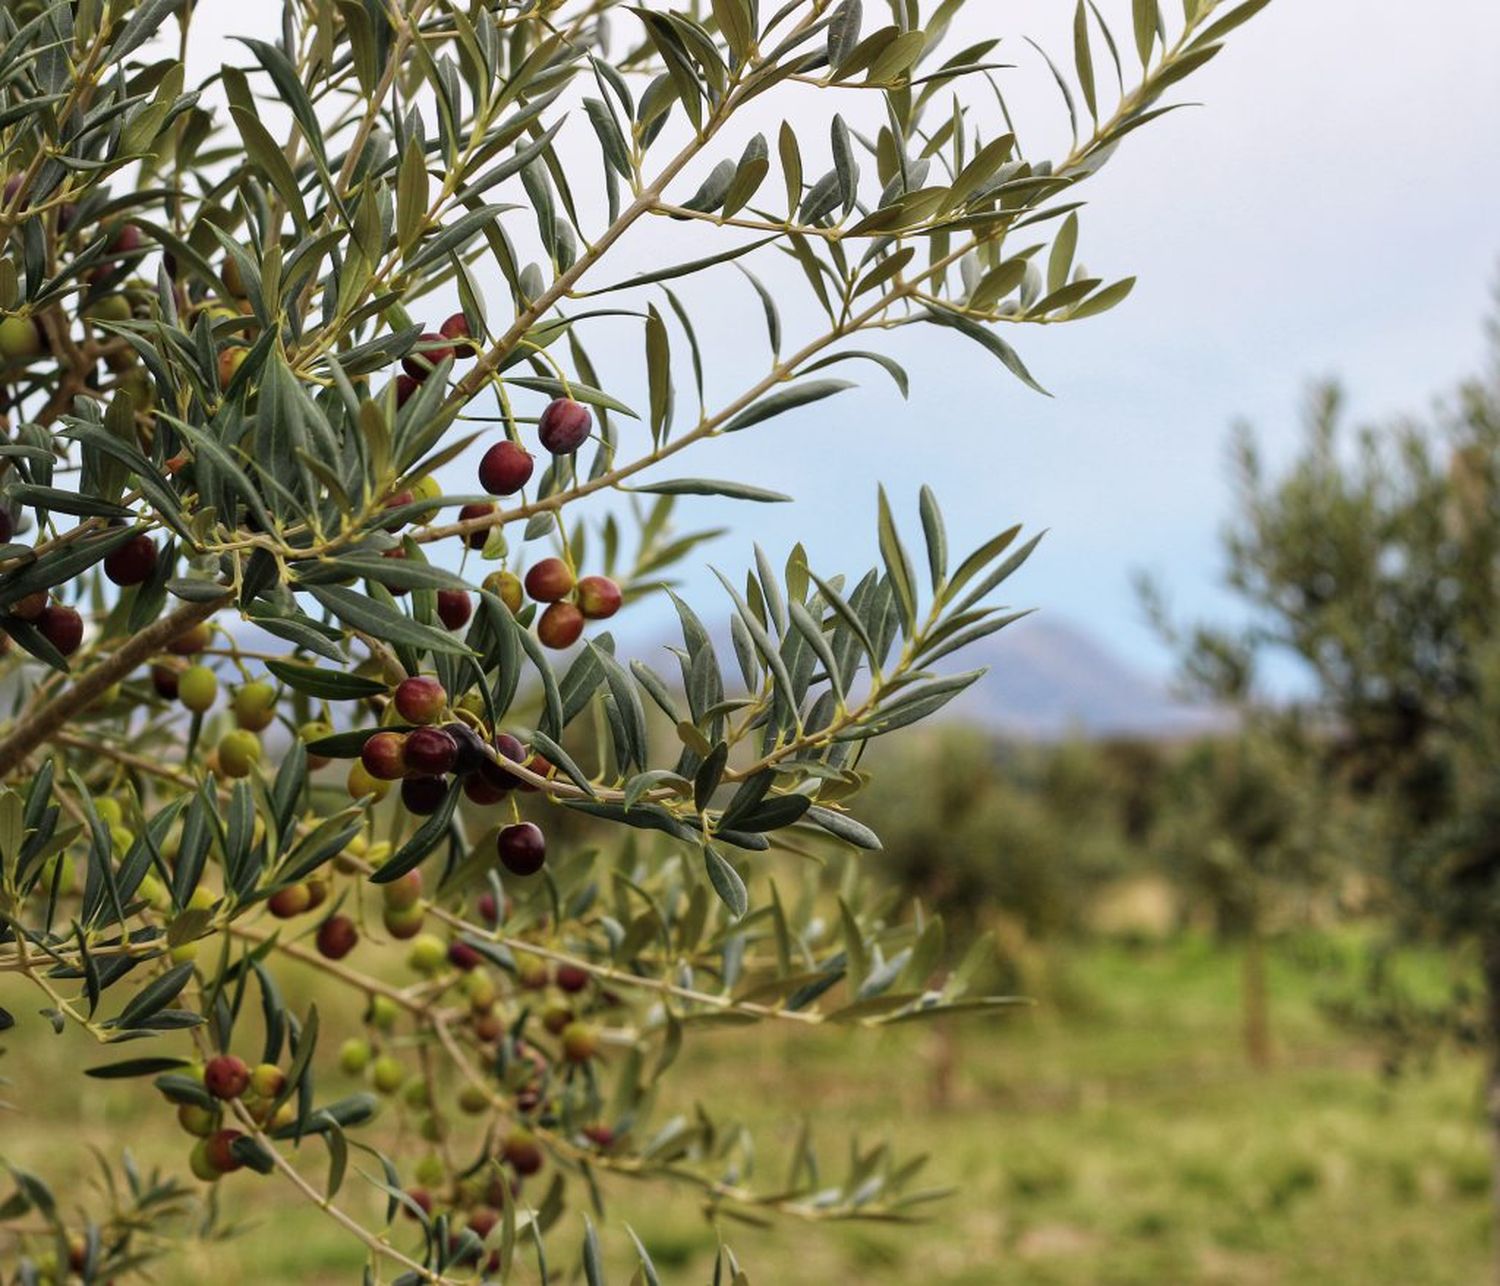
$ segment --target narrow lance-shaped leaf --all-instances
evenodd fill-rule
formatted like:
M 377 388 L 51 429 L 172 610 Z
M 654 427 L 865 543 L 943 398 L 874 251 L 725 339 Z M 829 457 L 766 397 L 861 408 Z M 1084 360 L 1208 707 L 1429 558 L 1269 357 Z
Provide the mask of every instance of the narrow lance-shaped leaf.
M 742 918 L 749 909 L 748 892 L 742 878 L 732 865 L 711 845 L 705 845 L 703 851 L 707 874 L 714 891 L 736 919 Z
M 862 15 L 862 0 L 842 0 L 829 21 L 827 36 L 827 51 L 830 65 L 836 69 L 840 68 L 847 60 L 859 43 Z
M 1158 15 L 1157 0 L 1132 0 L 1132 15 L 1134 36 L 1138 54 L 1143 67 L 1150 64 L 1152 51 L 1157 33 Z
M 804 381 L 769 394 L 737 414 L 722 427 L 724 432 L 735 432 L 792 410 L 824 399 L 852 387 L 852 382 L 833 379 Z
M 650 422 L 653 439 L 659 441 L 663 439 L 669 427 L 672 405 L 671 362 L 670 343 L 665 324 L 655 307 L 651 305 L 648 310 L 645 332 L 646 361 L 649 392 Z
M 1098 122 L 1098 108 L 1085 0 L 1079 0 L 1075 11 L 1073 35 L 1075 67 L 1083 97 L 1092 118 Z
M 883 485 L 879 490 L 878 536 L 880 548 L 900 611 L 903 634 L 909 638 L 915 634 L 917 608 L 916 593 L 910 561 L 898 534 Z
M 920 494 L 920 512 L 928 556 L 931 587 L 936 594 L 946 574 L 947 562 L 947 537 L 942 515 L 935 495 L 930 487 L 923 485 Z

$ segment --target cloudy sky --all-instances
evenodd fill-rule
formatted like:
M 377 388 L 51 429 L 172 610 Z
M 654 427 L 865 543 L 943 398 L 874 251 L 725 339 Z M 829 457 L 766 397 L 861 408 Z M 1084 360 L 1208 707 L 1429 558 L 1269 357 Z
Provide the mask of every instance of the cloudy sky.
M 1260 428 L 1273 460 L 1297 442 L 1297 405 L 1309 378 L 1335 374 L 1348 381 L 1357 413 L 1379 417 L 1419 408 L 1481 360 L 1481 322 L 1500 260 L 1500 177 L 1493 134 L 1500 123 L 1500 6 L 1485 0 L 1416 7 L 1389 0 L 1276 0 L 1177 94 L 1202 104 L 1137 132 L 1088 188 L 1080 259 L 1106 279 L 1135 274 L 1140 282 L 1125 306 L 1072 327 L 1016 328 L 1013 339 L 1053 399 L 1032 394 L 956 336 L 924 327 L 901 331 L 899 351 L 914 378 L 910 402 L 900 403 L 874 373 L 859 391 L 685 457 L 678 473 L 740 478 L 796 493 L 796 504 L 772 509 L 705 500 L 683 502 L 685 524 L 732 526 L 710 555 L 728 570 L 742 569 L 753 536 L 779 556 L 800 536 L 824 570 L 855 570 L 873 561 L 875 485 L 884 481 L 914 526 L 916 487 L 930 481 L 942 496 L 955 546 L 971 546 L 1014 520 L 1052 532 L 1014 588 L 1013 599 L 1087 628 L 1142 668 L 1162 670 L 1167 660 L 1142 621 L 1128 579 L 1138 569 L 1160 576 L 1182 614 L 1221 612 L 1215 538 L 1228 509 L 1224 446 L 1231 421 L 1243 416 Z M 1027 123 L 1030 154 L 1066 151 L 1064 116 L 1026 34 L 1068 62 L 1072 5 L 1056 0 L 974 0 L 963 33 L 1002 35 L 1007 92 Z M 735 273 L 689 295 L 711 360 L 710 389 L 736 390 L 764 368 L 757 305 Z M 658 222 L 622 248 L 625 271 L 703 251 L 684 225 Z M 640 394 L 639 339 L 624 334 L 599 357 L 628 401 Z M 241 22 L 230 5 L 200 10 L 200 55 L 232 57 L 213 30 Z M 1110 0 L 1100 7 L 1127 30 L 1129 5 Z M 691 588 L 719 596 L 706 571 Z
M 1273 458 L 1296 444 L 1296 406 L 1308 378 L 1332 374 L 1348 381 L 1356 411 L 1377 417 L 1419 408 L 1482 359 L 1481 323 L 1500 261 L 1500 172 L 1489 137 L 1500 120 L 1500 8 L 1485 0 L 1413 8 L 1384 0 L 1275 0 L 1185 89 L 1203 108 L 1176 114 L 1141 132 L 1096 183 L 1088 226 L 1090 263 L 1140 274 L 1135 295 L 1118 311 L 1082 326 L 1046 332 L 1027 347 L 1056 400 L 1029 400 L 1012 387 L 992 386 L 994 416 L 972 388 L 941 394 L 958 421 L 981 420 L 964 438 L 996 479 L 996 507 L 1053 528 L 1046 555 L 1024 584 L 1029 596 L 1049 610 L 1090 625 L 1146 664 L 1161 664 L 1127 587 L 1128 570 L 1147 567 L 1169 582 L 1182 611 L 1215 611 L 1216 532 L 1226 513 L 1224 450 L 1227 425 L 1241 415 L 1260 428 Z M 971 493 L 963 502 L 964 520 L 978 522 L 984 503 Z
M 1500 176 L 1492 136 L 1500 121 L 1500 6 L 1481 0 L 1415 8 L 1384 0 L 1275 0 L 1180 95 L 1203 103 L 1138 132 L 1090 186 L 1080 254 L 1095 273 L 1140 276 L 1134 295 L 1113 313 L 1075 326 L 1015 331 L 1014 340 L 1054 398 L 1040 399 L 943 333 L 907 332 L 912 401 L 897 408 L 879 385 L 834 401 L 826 431 L 792 433 L 806 470 L 792 485 L 800 501 L 765 534 L 779 548 L 778 530 L 806 531 L 811 550 L 839 565 L 869 558 L 875 482 L 909 498 L 921 480 L 937 486 L 958 543 L 973 543 L 1013 519 L 1052 530 L 1015 589 L 1015 599 L 1089 628 L 1142 666 L 1159 670 L 1167 660 L 1141 618 L 1128 579 L 1137 568 L 1159 575 L 1183 614 L 1218 613 L 1216 535 L 1227 513 L 1226 433 L 1238 416 L 1259 426 L 1273 460 L 1297 443 L 1297 407 L 1308 379 L 1333 374 L 1348 381 L 1357 413 L 1382 416 L 1420 407 L 1482 359 L 1481 324 L 1500 262 Z M 972 5 L 974 14 L 996 14 L 1002 34 L 1031 33 L 1052 51 L 1068 51 L 1068 4 Z M 738 463 L 772 483 L 783 467 L 746 442 Z M 1047 89 L 1033 68 L 1013 75 L 1040 96 Z M 1019 41 L 1006 41 L 1011 57 L 1027 62 Z

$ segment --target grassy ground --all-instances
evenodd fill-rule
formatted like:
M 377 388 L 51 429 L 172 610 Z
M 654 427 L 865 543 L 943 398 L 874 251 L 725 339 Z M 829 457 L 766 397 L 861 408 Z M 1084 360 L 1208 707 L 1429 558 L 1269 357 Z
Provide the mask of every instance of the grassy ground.
M 926 1282 L 1055 1286 L 1150 1283 L 1471 1283 L 1484 1278 L 1489 1176 L 1473 1063 L 1452 1062 L 1392 1084 L 1380 1080 L 1371 1057 L 1317 1013 L 1318 976 L 1283 953 L 1273 961 L 1274 1020 L 1280 1061 L 1269 1075 L 1248 1071 L 1238 1050 L 1236 960 L 1192 941 L 1156 948 L 1095 948 L 1060 966 L 1070 1003 L 962 1031 L 951 1106 L 935 1111 L 928 1100 L 933 1035 L 907 1031 L 898 1038 L 840 1034 L 719 1033 L 701 1041 L 675 1083 L 682 1105 L 733 1091 L 758 1129 L 769 1184 L 801 1115 L 811 1115 L 828 1145 L 851 1130 L 866 1139 L 889 1130 L 902 1150 L 933 1153 L 931 1179 L 961 1186 L 930 1223 L 910 1228 L 727 1228 L 727 1235 L 756 1283 Z M 125 1138 L 145 1157 L 177 1158 L 185 1151 L 166 1114 L 96 1082 L 76 1101 L 77 1081 L 49 1076 L 54 1064 L 84 1052 L 51 1038 L 47 1049 L 15 1044 L 4 1068 L 33 1109 L 25 1118 L 0 1116 L 0 1154 L 50 1172 L 86 1163 L 85 1142 L 115 1150 Z M 160 1278 L 167 1283 L 357 1282 L 359 1262 L 319 1212 L 294 1203 L 276 1181 L 241 1176 L 225 1183 L 224 1195 L 253 1230 L 235 1242 L 195 1246 Z M 667 1201 L 656 1187 L 613 1187 L 610 1226 L 627 1219 L 651 1248 L 667 1282 L 705 1282 L 715 1237 L 688 1197 Z

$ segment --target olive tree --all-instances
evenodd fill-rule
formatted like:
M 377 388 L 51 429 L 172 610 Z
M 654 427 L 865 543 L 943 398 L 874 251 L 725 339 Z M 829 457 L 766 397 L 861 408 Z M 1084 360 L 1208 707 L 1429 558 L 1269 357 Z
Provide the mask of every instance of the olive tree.
M 1246 1060 L 1260 1070 L 1270 1066 L 1274 1056 L 1267 946 L 1279 931 L 1309 922 L 1317 894 L 1335 868 L 1330 856 L 1330 792 L 1318 768 L 1316 751 L 1294 717 L 1245 713 L 1241 729 L 1195 743 L 1174 760 L 1166 780 L 1174 806 L 1165 812 L 1156 839 L 1161 857 L 1177 883 L 1212 914 L 1215 934 L 1240 948 L 1242 1036 Z
M 1310 685 L 1303 714 L 1314 735 L 1318 771 L 1341 796 L 1339 828 L 1348 839 L 1332 844 L 1373 887 L 1366 902 L 1389 912 L 1398 940 L 1440 942 L 1481 981 L 1488 1011 L 1476 1023 L 1466 984 L 1457 985 L 1445 1015 L 1426 1009 L 1391 1016 L 1388 1029 L 1478 1040 L 1490 1050 L 1489 1109 L 1500 1166 L 1500 851 L 1495 822 L 1500 810 L 1496 736 L 1500 723 L 1500 350 L 1500 331 L 1492 327 L 1492 363 L 1484 376 L 1464 383 L 1431 417 L 1349 430 L 1340 390 L 1322 385 L 1307 400 L 1305 448 L 1282 471 L 1268 471 L 1251 436 L 1239 437 L 1237 511 L 1226 536 L 1227 581 L 1246 611 L 1241 626 L 1199 630 L 1193 649 L 1199 674 L 1248 691 L 1274 658 L 1292 658 Z
M 990 597 L 1036 545 L 1013 529 L 952 558 L 935 496 L 920 492 L 921 554 L 913 558 L 881 493 L 870 570 L 847 575 L 757 553 L 746 578 L 722 576 L 732 654 L 726 667 L 703 609 L 672 598 L 681 636 L 663 668 L 622 656 L 603 623 L 625 604 L 664 597 L 663 577 L 699 543 L 669 523 L 680 494 L 774 504 L 781 494 L 678 470 L 720 437 L 809 420 L 855 359 L 906 391 L 906 372 L 866 338 L 926 323 L 1034 385 L 1004 329 L 1082 319 L 1120 303 L 1131 287 L 1077 265 L 1079 187 L 1263 1 L 1133 2 L 1120 38 L 1093 4 L 1078 4 L 1071 73 L 1056 73 L 1076 140 L 1060 158 L 1030 153 L 1010 127 L 997 31 L 959 45 L 960 0 L 619 3 L 613 0 L 305 0 L 242 6 L 240 39 L 201 53 L 194 0 L 20 0 L 0 10 L 0 342 L 6 403 L 0 477 L 0 606 L 15 704 L 0 733 L 0 970 L 35 988 L 42 1012 L 0 1013 L 21 1051 L 73 1024 L 102 1046 L 86 1076 L 145 1079 L 143 1110 L 181 1123 L 183 1168 L 205 1184 L 247 1169 L 319 1208 L 367 1252 L 367 1279 L 449 1283 L 550 1262 L 601 1276 L 599 1241 L 573 1208 L 617 1174 L 693 1190 L 712 1215 L 904 1219 L 923 1209 L 918 1162 L 869 1145 L 838 1175 L 807 1141 L 765 1182 L 727 1085 L 710 1110 L 672 1115 L 661 1083 L 690 1034 L 721 1023 L 872 1028 L 1006 1005 L 940 965 L 941 924 L 917 909 L 892 913 L 851 878 L 836 894 L 781 899 L 775 858 L 879 847 L 857 816 L 864 744 L 931 715 L 979 676 L 932 667 L 1012 619 Z M 107 1200 L 85 1215 L 21 1168 L 0 1211 L 0 1244 L 19 1279 L 122 1279 L 172 1243 L 193 1186 L 126 1160 Z M 765 332 L 768 354 L 753 379 L 729 391 L 681 288 L 704 275 Z M 647 240 L 658 261 L 610 272 L 630 232 L 657 224 L 711 237 L 709 254 L 672 258 L 676 237 Z M 277 981 L 295 967 L 350 1001 L 293 1011 Z M 639 409 L 607 360 L 627 339 L 642 372 Z M 589 820 L 597 843 L 561 845 L 564 818 Z M 759 265 L 793 272 L 771 290 Z

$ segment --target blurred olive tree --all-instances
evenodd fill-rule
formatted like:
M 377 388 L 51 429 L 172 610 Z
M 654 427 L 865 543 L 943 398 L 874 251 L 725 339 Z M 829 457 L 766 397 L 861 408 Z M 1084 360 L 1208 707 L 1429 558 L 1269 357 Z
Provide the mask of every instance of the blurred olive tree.
M 1265 1068 L 1273 1061 L 1266 951 L 1268 939 L 1279 930 L 1310 918 L 1315 894 L 1336 873 L 1327 838 L 1328 788 L 1313 759 L 1316 750 L 1297 718 L 1246 712 L 1237 731 L 1199 741 L 1173 762 L 1165 792 L 1171 804 L 1163 810 L 1155 850 L 1182 893 L 1211 914 L 1218 937 L 1241 948 L 1243 1032 L 1246 1056 L 1253 1066 Z
M 1188 670 L 1205 687 L 1236 699 L 1250 699 L 1271 666 L 1290 658 L 1310 686 L 1303 713 L 1319 725 L 1317 769 L 1359 807 L 1334 836 L 1345 855 L 1376 881 L 1399 934 L 1437 940 L 1472 956 L 1488 999 L 1487 1019 L 1476 1028 L 1461 984 L 1446 1022 L 1392 1022 L 1392 1031 L 1478 1038 L 1490 1052 L 1489 1112 L 1500 1148 L 1500 573 L 1500 327 L 1491 324 L 1489 369 L 1460 387 L 1429 416 L 1349 431 L 1341 391 L 1330 384 L 1315 388 L 1306 406 L 1306 445 L 1283 471 L 1267 471 L 1248 431 L 1235 442 L 1238 491 L 1235 517 L 1226 534 L 1227 582 L 1244 607 L 1244 622 L 1232 627 L 1199 627 L 1184 642 Z
M 1141 869 L 1145 839 L 1156 827 L 1164 752 L 1148 743 L 1070 741 L 1054 745 L 1005 742 L 980 729 L 948 725 L 898 744 L 879 763 L 883 789 L 868 801 L 867 813 L 883 837 L 882 869 L 904 892 L 939 910 L 947 921 L 971 928 L 1002 918 L 1013 922 L 1030 939 L 1045 941 L 1084 933 L 1097 892 L 1113 879 Z

